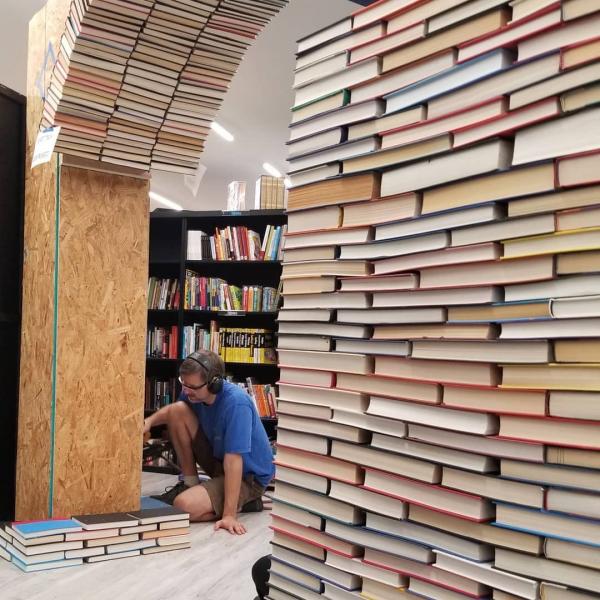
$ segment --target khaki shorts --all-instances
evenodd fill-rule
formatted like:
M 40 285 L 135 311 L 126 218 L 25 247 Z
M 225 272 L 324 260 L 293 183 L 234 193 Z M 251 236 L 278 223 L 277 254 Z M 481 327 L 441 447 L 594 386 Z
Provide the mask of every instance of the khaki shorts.
M 200 424 L 198 424 L 198 431 L 192 445 L 194 456 L 196 460 L 210 479 L 201 483 L 208 493 L 214 512 L 218 518 L 222 517 L 224 504 L 224 471 L 222 462 L 215 458 L 213 455 L 212 449 L 204 433 Z M 261 498 L 266 490 L 255 480 L 253 475 L 248 475 L 242 479 L 238 504 L 238 511 L 248 502 Z

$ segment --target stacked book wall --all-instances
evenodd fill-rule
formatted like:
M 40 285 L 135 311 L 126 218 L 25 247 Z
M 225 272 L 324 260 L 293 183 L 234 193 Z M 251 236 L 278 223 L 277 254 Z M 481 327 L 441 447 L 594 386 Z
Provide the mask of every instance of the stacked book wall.
M 194 174 L 212 123 L 246 50 L 264 27 L 286 4 L 286 0 L 122 0 L 73 0 L 45 99 L 42 127 L 61 126 L 55 150 L 72 156 L 145 172 L 151 169 Z
M 358 599 L 387 600 L 423 597 L 444 600 L 479 598 L 499 600 L 589 600 L 600 597 L 600 45 L 600 3 L 583 0 L 381 0 L 299 42 L 290 139 L 288 230 L 284 240 L 283 307 L 279 313 L 278 443 L 269 598 L 275 600 Z

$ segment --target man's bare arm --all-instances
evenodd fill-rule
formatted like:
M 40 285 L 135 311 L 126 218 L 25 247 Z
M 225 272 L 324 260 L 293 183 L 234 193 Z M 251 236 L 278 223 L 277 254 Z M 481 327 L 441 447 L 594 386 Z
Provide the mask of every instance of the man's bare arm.
M 243 469 L 243 460 L 240 454 L 227 453 L 224 457 L 223 465 L 224 471 L 224 502 L 223 517 L 215 524 L 215 530 L 220 528 L 227 529 L 230 533 L 240 535 L 246 533 L 246 528 L 237 519 L 237 512 L 240 494 Z

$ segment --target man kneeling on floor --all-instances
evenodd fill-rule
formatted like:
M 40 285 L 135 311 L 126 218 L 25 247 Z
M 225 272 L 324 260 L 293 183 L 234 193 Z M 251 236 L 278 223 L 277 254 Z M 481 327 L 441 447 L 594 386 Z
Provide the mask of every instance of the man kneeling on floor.
M 215 530 L 222 528 L 239 535 L 246 533 L 246 528 L 237 519 L 237 512 L 254 512 L 262 510 L 262 496 L 274 473 L 272 450 L 264 428 L 252 399 L 241 387 L 224 380 L 224 363 L 216 353 L 201 351 L 192 354 L 184 360 L 179 369 L 179 380 L 182 386 L 182 400 L 164 407 L 145 420 L 143 432 L 149 432 L 151 427 L 166 424 L 184 479 L 157 498 L 189 513 L 192 521 L 216 521 Z M 196 461 L 211 478 L 200 484 L 197 472 Z

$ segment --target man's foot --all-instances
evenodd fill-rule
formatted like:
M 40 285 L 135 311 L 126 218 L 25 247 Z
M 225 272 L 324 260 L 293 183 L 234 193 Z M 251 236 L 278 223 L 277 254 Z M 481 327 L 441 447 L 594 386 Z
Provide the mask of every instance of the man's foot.
M 263 511 L 263 503 L 261 498 L 259 498 L 248 502 L 242 506 L 240 512 L 244 513 L 261 512 Z
M 160 495 L 152 495 L 151 497 L 167 504 L 172 505 L 176 497 L 180 494 L 190 488 L 182 480 L 175 485 L 171 487 L 165 488 L 165 492 Z

